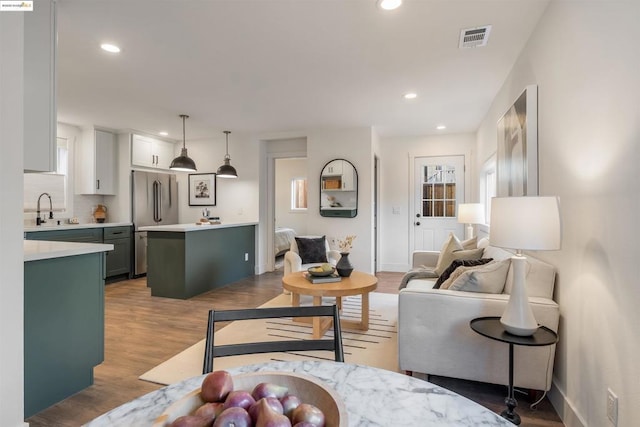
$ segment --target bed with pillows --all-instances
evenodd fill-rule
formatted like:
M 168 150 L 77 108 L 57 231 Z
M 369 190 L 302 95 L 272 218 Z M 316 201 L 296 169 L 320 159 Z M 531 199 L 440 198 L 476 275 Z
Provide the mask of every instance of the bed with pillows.
M 503 249 L 491 246 L 487 239 L 461 241 L 452 233 L 439 251 L 417 251 L 413 253 L 413 267 L 400 282 L 398 327 L 399 363 L 400 370 L 499 384 L 508 384 L 508 344 L 484 338 L 471 330 L 468 323 L 474 318 L 488 316 L 501 316 L 506 307 L 513 282 L 513 275 L 510 258 L 513 254 Z M 556 271 L 555 267 L 527 254 L 526 284 L 528 296 L 537 322 L 557 332 L 559 319 L 559 306 L 553 299 Z M 514 386 L 543 391 L 550 390 L 555 352 L 554 345 L 545 347 L 514 346 Z

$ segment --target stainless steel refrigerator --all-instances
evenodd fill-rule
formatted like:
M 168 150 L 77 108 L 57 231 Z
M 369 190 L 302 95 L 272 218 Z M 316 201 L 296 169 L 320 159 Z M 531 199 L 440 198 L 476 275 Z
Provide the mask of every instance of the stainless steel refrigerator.
M 178 191 L 176 178 L 175 174 L 138 171 L 132 171 L 132 215 L 134 227 L 135 257 L 135 268 L 133 273 L 137 276 L 147 272 L 147 232 L 138 231 L 140 227 L 154 225 L 169 225 L 178 223 Z

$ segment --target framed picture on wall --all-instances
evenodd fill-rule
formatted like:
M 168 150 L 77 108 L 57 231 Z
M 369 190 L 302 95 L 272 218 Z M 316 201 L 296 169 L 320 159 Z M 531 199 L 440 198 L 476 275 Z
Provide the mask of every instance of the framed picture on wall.
M 189 206 L 216 206 L 216 173 L 201 173 L 199 174 L 189 174 Z
M 537 84 L 526 87 L 497 123 L 497 182 L 498 196 L 504 197 L 509 196 L 533 196 L 538 195 L 538 164 L 537 129 Z

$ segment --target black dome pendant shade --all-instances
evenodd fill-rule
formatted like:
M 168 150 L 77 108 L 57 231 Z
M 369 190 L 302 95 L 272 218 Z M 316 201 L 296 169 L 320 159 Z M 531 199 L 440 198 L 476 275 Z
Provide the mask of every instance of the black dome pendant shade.
M 183 114 L 179 116 L 183 119 L 183 147 L 181 150 L 181 155 L 173 159 L 171 163 L 170 168 L 172 170 L 190 172 L 197 171 L 196 166 L 194 161 L 188 156 L 186 147 L 185 126 L 185 119 L 190 117 Z
M 222 178 L 238 178 L 237 173 L 234 167 L 230 165 L 230 157 L 228 151 L 228 135 L 232 132 L 228 131 L 223 131 L 226 135 L 226 154 L 224 158 L 224 164 L 218 168 L 217 173 L 217 177 Z

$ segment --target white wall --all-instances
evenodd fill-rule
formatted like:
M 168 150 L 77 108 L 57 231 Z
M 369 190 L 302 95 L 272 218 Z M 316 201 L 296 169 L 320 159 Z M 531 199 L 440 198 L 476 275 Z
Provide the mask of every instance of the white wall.
M 413 177 L 413 158 L 423 156 L 463 155 L 465 159 L 465 200 L 470 200 L 471 188 L 471 176 L 473 175 L 475 136 L 471 134 L 457 134 L 416 137 L 382 139 L 380 143 L 380 215 L 379 221 L 380 247 L 380 271 L 393 271 L 406 272 L 410 267 L 410 254 L 412 249 L 410 245 L 410 234 L 412 230 L 409 225 L 414 217 L 414 213 L 410 212 L 412 196 L 410 188 Z M 398 213 L 394 214 L 394 207 Z
M 275 223 L 276 227 L 285 227 L 294 229 L 297 235 L 306 235 L 308 218 L 307 211 L 293 211 L 291 208 L 291 183 L 294 178 L 307 178 L 307 158 L 285 158 L 283 159 L 276 159 L 275 178 Z
M 496 121 L 515 97 L 529 84 L 538 84 L 540 195 L 560 195 L 563 225 L 562 251 L 536 254 L 559 268 L 555 296 L 562 310 L 551 400 L 567 426 L 610 426 L 606 413 L 607 387 L 619 397 L 619 426 L 640 426 L 640 365 L 637 360 L 640 349 L 640 309 L 640 287 L 638 283 L 640 248 L 636 242 L 640 209 L 640 179 L 638 173 L 640 158 L 640 77 L 640 51 L 636 43 L 640 3 L 636 1 L 551 2 L 528 43 L 497 96 L 478 133 L 479 164 L 496 149 Z
M 216 198 L 216 206 L 208 207 L 211 215 L 220 217 L 222 222 L 237 222 L 258 221 L 259 201 L 258 193 L 259 185 L 258 178 L 259 152 L 258 143 L 241 134 L 231 133 L 229 137 L 229 152 L 231 159 L 231 164 L 236 170 L 238 174 L 238 179 L 217 179 Z M 221 134 L 210 139 L 193 141 L 187 140 L 186 144 L 189 156 L 194 160 L 199 173 L 215 173 L 224 162 L 225 150 L 225 134 Z M 179 223 L 186 223 L 196 222 L 202 217 L 202 207 L 188 205 L 188 172 L 176 172 L 177 176 L 180 206 Z
M 349 259 L 356 269 L 370 273 L 374 271 L 373 263 L 374 259 L 373 230 L 373 148 L 372 144 L 373 132 L 370 127 L 346 129 L 315 131 L 309 132 L 307 139 L 307 146 L 309 173 L 309 217 L 308 230 L 309 234 L 326 235 L 328 239 L 335 238 L 343 238 L 347 235 L 353 234 L 357 236 Z M 319 215 L 320 177 L 322 169 L 327 162 L 337 158 L 342 158 L 350 161 L 356 169 L 358 177 L 358 211 L 356 218 L 345 218 L 323 217 Z
M 2 151 L 0 158 L 0 190 L 2 197 L 0 209 L 0 306 L 0 412 L 3 426 L 12 427 L 23 426 L 24 408 L 23 395 L 24 391 L 23 372 L 23 311 L 24 297 L 23 274 L 23 228 L 22 213 L 23 199 L 22 195 L 23 183 L 23 14 L 18 12 L 0 14 L 0 95 L 0 144 Z

